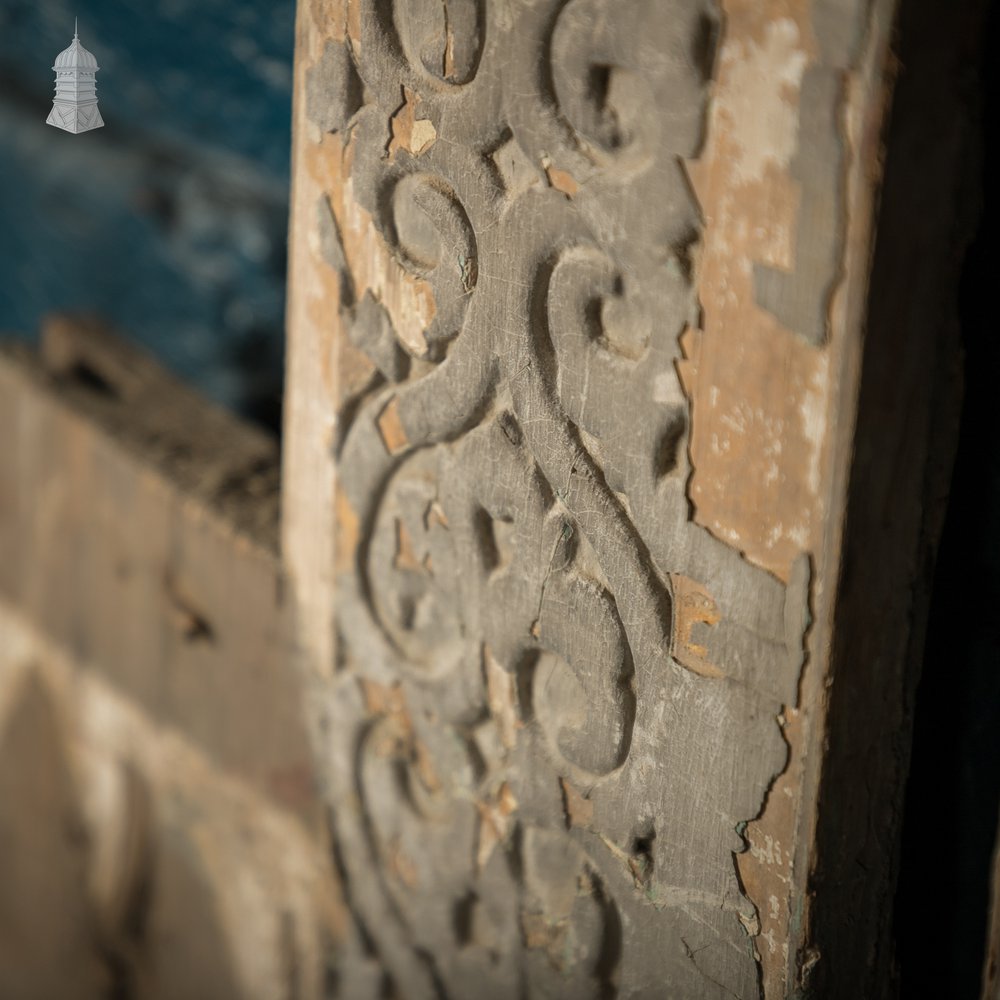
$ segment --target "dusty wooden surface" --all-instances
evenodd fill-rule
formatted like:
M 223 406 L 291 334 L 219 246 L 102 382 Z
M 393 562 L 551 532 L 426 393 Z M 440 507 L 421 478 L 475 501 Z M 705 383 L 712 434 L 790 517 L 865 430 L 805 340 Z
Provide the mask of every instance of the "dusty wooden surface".
M 10 345 L 0 355 L 0 843 L 0 996 L 44 1000 L 50 997 L 223 998 L 324 997 L 331 972 L 328 959 L 346 924 L 323 828 L 277 554 L 277 450 L 274 441 L 211 406 L 93 322 L 56 317 L 44 328 L 40 354 Z
M 10 344 L 0 354 L 0 598 L 21 609 L 43 633 L 102 670 L 111 683 L 162 722 L 182 729 L 216 761 L 303 815 L 317 815 L 312 764 L 302 716 L 300 688 L 293 670 L 281 571 L 277 556 L 277 450 L 273 441 L 204 401 L 148 360 L 90 323 L 54 318 L 43 332 L 41 356 Z
M 41 636 L 20 612 L 0 600 L 0 903 L 0 995 L 21 1000 L 126 996 L 144 1000 L 176 1000 L 181 997 L 244 1000 L 290 997 L 318 1000 L 326 995 L 329 949 L 343 931 L 344 915 L 322 841 L 274 801 L 214 762 L 201 747 L 123 694 L 101 669 Z
M 891 91 L 893 2 L 536 2 L 417 4 L 316 0 L 299 6 L 283 540 L 332 812 L 332 831 L 357 937 L 342 959 L 361 991 L 386 977 L 407 995 L 559 995 L 778 997 L 809 989 L 819 969 L 837 970 L 837 941 L 825 953 L 815 933 L 811 891 L 827 726 L 849 733 L 850 719 L 826 714 L 847 491 L 850 482 L 884 126 Z M 866 965 L 846 946 L 843 983 Z M 906 638 L 895 634 L 884 655 L 903 657 Z M 886 945 L 885 899 L 872 927 Z M 871 794 L 899 790 L 898 772 Z

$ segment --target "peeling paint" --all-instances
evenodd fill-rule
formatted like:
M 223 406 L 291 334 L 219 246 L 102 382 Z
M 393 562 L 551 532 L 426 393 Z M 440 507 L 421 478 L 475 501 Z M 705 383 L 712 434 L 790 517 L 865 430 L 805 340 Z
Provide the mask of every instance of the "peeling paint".
M 433 145 L 437 138 L 437 131 L 432 122 L 427 119 L 417 119 L 416 114 L 421 98 L 407 87 L 403 87 L 403 102 L 390 120 L 391 137 L 386 150 L 390 162 L 394 161 L 399 150 L 403 149 L 418 158 Z
M 395 454 L 404 450 L 409 444 L 399 413 L 397 397 L 393 397 L 386 405 L 379 415 L 378 422 L 378 429 L 384 445 L 390 454 Z
M 565 778 L 560 778 L 560 785 L 562 793 L 567 829 L 575 827 L 587 828 L 593 823 L 594 808 L 592 803 L 583 795 Z
M 562 169 L 557 168 L 547 156 L 542 156 L 542 166 L 550 186 L 563 194 L 568 198 L 572 198 L 578 193 L 580 185 L 570 173 Z
M 683 665 L 698 674 L 709 677 L 722 677 L 723 672 L 709 660 L 707 647 L 695 641 L 693 633 L 696 626 L 709 627 L 718 623 L 721 619 L 720 611 L 713 597 L 703 585 L 680 574 L 670 574 L 674 604 L 672 650 L 674 657 Z
M 798 111 L 797 96 L 808 59 L 797 23 L 789 17 L 781 17 L 767 23 L 761 41 L 735 39 L 723 48 L 720 60 L 720 75 L 728 78 L 730 85 L 716 94 L 714 112 L 728 130 L 737 151 L 734 163 L 734 172 L 737 182 L 752 183 L 760 181 L 769 167 L 786 172 L 796 149 L 798 134 Z
M 706 220 L 697 272 L 703 329 L 689 328 L 682 338 L 678 372 L 692 409 L 689 449 L 693 469 L 688 490 L 697 521 L 784 580 L 797 554 L 812 547 L 824 525 L 818 475 L 827 438 L 828 359 L 758 303 L 755 285 L 755 265 L 787 270 L 795 265 L 800 186 L 792 172 L 799 140 L 800 87 L 816 56 L 806 4 L 768 3 L 766 9 L 737 0 L 724 3 L 725 27 L 703 155 L 687 168 Z
M 499 730 L 501 743 L 504 748 L 510 750 L 516 745 L 518 730 L 524 726 L 518 714 L 516 686 L 514 675 L 504 670 L 495 659 L 487 646 L 483 648 L 483 663 L 486 680 L 488 706 Z

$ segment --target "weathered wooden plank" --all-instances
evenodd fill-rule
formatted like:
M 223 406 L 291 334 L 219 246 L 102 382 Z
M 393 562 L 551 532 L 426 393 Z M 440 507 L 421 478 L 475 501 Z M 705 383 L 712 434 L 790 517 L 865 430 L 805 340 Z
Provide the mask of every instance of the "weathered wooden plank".
M 326 994 L 328 949 L 344 930 L 344 916 L 322 841 L 269 797 L 220 766 L 172 726 L 165 725 L 113 687 L 105 673 L 40 636 L 25 617 L 0 600 L 0 927 L 0 996 L 24 998 L 138 996 L 149 998 L 205 997 L 256 1000 L 280 996 L 317 1000 Z
M 354 918 L 390 980 L 409 995 L 530 994 L 781 997 L 814 984 L 883 983 L 887 971 L 864 951 L 888 946 L 885 897 L 872 896 L 867 916 L 832 935 L 812 915 L 816 868 L 833 880 L 854 862 L 824 839 L 837 822 L 838 797 L 823 795 L 826 738 L 851 734 L 853 721 L 828 695 L 838 641 L 866 617 L 844 596 L 845 522 L 849 483 L 864 494 L 853 445 L 872 438 L 854 423 L 866 361 L 863 330 L 893 323 L 869 293 L 884 131 L 892 77 L 893 2 L 550 2 L 383 4 L 356 0 L 302 3 L 298 23 L 283 542 L 333 811 L 333 834 Z M 928 417 L 924 360 L 938 349 L 925 327 L 924 351 L 892 387 Z M 905 723 L 867 715 L 862 739 L 905 741 Z M 886 768 L 868 794 L 898 796 L 902 772 Z M 879 655 L 903 662 L 909 635 L 894 630 Z M 897 526 L 901 549 L 918 544 L 920 517 Z M 906 454 L 905 476 L 919 476 L 927 460 L 923 444 Z M 879 447 L 901 448 L 909 428 L 891 421 Z M 913 579 L 906 559 L 885 565 L 899 587 Z M 922 611 L 905 596 L 893 610 L 903 620 Z M 927 281 L 946 297 L 952 270 Z M 895 838 L 888 814 L 877 835 Z
M 217 761 L 299 812 L 315 816 L 317 803 L 299 686 L 293 667 L 281 569 L 277 557 L 277 448 L 271 439 L 210 405 L 138 353 L 90 323 L 56 318 L 43 331 L 41 357 L 9 344 L 0 355 L 0 598 L 21 609 L 45 634 L 103 671 L 110 681 L 159 720 L 182 729 Z

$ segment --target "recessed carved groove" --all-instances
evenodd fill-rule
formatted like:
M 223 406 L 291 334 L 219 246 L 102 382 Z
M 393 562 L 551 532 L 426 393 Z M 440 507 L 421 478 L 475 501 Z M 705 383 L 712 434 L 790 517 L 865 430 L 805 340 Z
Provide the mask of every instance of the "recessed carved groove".
M 500 570 L 510 563 L 509 537 L 513 527 L 511 518 L 495 518 L 481 506 L 474 515 L 474 525 L 480 548 L 482 564 L 486 573 L 491 574 Z
M 653 848 L 656 837 L 656 832 L 652 822 L 644 823 L 633 837 L 631 845 L 629 866 L 638 884 L 648 886 L 653 878 L 655 862 Z
M 659 480 L 677 471 L 679 465 L 681 450 L 684 445 L 687 428 L 686 414 L 680 411 L 667 425 L 661 434 L 654 455 L 654 476 Z
M 707 12 L 703 10 L 698 16 L 696 26 L 693 33 L 691 50 L 693 63 L 706 84 L 714 78 L 715 63 L 718 54 L 720 27 L 719 22 Z
M 393 24 L 401 46 L 411 66 L 418 67 L 433 80 L 456 87 L 470 83 L 477 73 L 485 41 L 486 16 L 484 0 L 398 0 L 393 5 Z
M 455 939 L 461 948 L 470 944 L 473 939 L 473 923 L 474 911 L 479 901 L 476 892 L 470 891 L 454 904 L 453 915 Z

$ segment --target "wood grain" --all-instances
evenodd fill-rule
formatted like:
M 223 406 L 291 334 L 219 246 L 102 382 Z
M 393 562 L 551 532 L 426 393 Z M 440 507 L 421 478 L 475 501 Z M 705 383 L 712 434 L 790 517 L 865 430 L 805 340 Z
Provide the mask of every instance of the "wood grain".
M 806 895 L 813 863 L 832 636 L 881 159 L 879 140 L 889 99 L 893 3 L 745 2 L 616 5 L 584 0 L 564 4 L 315 3 L 300 8 L 296 106 L 284 543 L 316 713 L 326 724 L 318 755 L 329 764 L 335 835 L 355 917 L 390 977 L 415 995 L 459 995 L 489 975 L 542 994 L 555 968 L 583 993 L 707 995 L 778 996 L 806 986 L 817 965 Z M 600 921 L 555 903 L 570 877 L 587 880 L 605 915 Z M 361 695 L 374 683 L 398 693 L 389 712 Z M 408 776 L 402 799 L 389 762 Z M 511 807 L 500 822 L 499 789 Z

